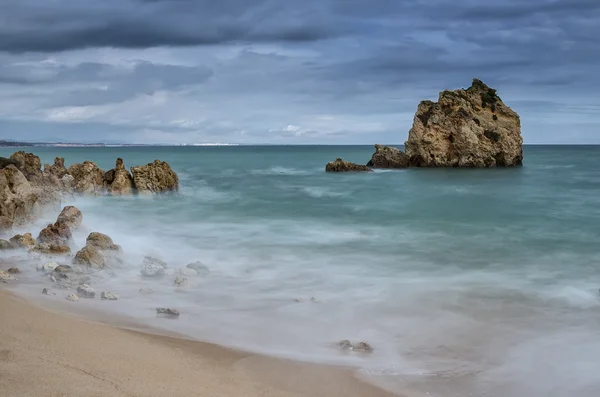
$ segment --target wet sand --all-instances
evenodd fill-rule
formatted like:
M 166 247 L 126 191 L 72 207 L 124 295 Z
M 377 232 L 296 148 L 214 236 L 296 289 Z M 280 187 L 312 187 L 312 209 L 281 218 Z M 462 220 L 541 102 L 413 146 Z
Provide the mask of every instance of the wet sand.
M 284 360 L 242 352 L 211 344 L 129 330 L 87 321 L 45 310 L 13 294 L 0 286 L 0 393 L 3 397 L 50 396 L 195 396 L 237 397 L 268 396 L 388 397 L 392 395 L 357 379 L 350 369 Z

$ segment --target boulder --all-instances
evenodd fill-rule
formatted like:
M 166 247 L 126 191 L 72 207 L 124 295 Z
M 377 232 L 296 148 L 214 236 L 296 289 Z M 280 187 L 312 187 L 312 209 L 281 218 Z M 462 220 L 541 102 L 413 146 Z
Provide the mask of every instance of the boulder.
M 12 276 L 12 275 L 7 272 L 3 270 L 0 270 L 0 281 L 5 282 L 11 281 L 16 279 Z
M 170 191 L 177 191 L 179 188 L 179 183 L 177 174 L 173 171 L 168 163 L 163 161 L 155 160 L 154 162 L 143 166 L 135 166 L 131 168 L 131 172 L 135 189 L 141 193 L 158 193 Z
M 114 244 L 113 240 L 108 236 L 104 234 L 96 232 L 91 232 L 88 236 L 86 240 L 86 244 L 94 247 L 99 250 L 110 251 L 121 251 L 121 246 Z
M 84 163 L 71 165 L 68 169 L 68 174 L 74 178 L 74 192 L 80 194 L 102 194 L 104 191 L 104 173 L 95 163 L 88 161 L 84 161 Z
M 91 245 L 87 245 L 77 252 L 73 260 L 73 264 L 83 265 L 91 268 L 98 269 L 103 269 L 106 265 L 105 260 L 103 256 L 98 249 Z
M 9 240 L 15 247 L 20 248 L 31 248 L 35 246 L 36 242 L 33 238 L 31 234 L 32 233 L 26 233 L 23 235 L 16 235 L 11 238 Z
M 371 171 L 371 169 L 365 165 L 361 165 L 345 161 L 339 157 L 334 161 L 330 162 L 326 165 L 325 172 L 358 172 Z
M 148 261 L 144 260 L 141 271 L 142 276 L 149 277 L 154 277 L 161 276 L 166 274 L 165 268 L 158 262 Z
M 55 293 L 51 291 L 51 290 L 47 288 L 43 288 L 42 293 L 42 294 L 47 295 L 55 295 Z
M 59 180 L 63 178 L 68 173 L 64 163 L 64 158 L 56 157 L 54 161 L 53 165 L 45 164 L 43 174 L 48 177 L 49 176 L 53 176 Z
M 0 239 L 0 250 L 3 250 L 14 249 L 15 247 L 11 242 L 6 240 Z
M 14 267 L 12 268 L 10 268 L 6 271 L 10 274 L 19 274 L 21 273 L 19 269 Z
M 77 302 L 79 301 L 79 296 L 76 294 L 72 294 L 74 293 L 70 294 L 69 294 L 66 299 L 70 301 Z
M 500 167 L 522 165 L 523 157 L 522 146 L 523 140 L 521 135 L 519 115 L 503 103 L 496 91 L 475 78 L 468 89 L 441 92 L 437 102 L 423 101 L 419 104 L 408 139 L 405 144 L 406 152 L 411 166 L 422 167 Z
M 36 244 L 36 246 L 30 249 L 30 252 L 42 254 L 47 255 L 65 255 L 71 252 L 70 248 L 66 245 L 55 245 L 44 243 L 40 244 Z
M 408 167 L 409 163 L 409 157 L 403 152 L 397 148 L 376 144 L 375 147 L 375 152 L 372 156 L 371 160 L 367 164 L 367 166 L 375 168 L 388 168 L 395 169 L 404 168 Z
M 105 173 L 104 178 L 104 182 L 108 192 L 113 195 L 131 195 L 134 190 L 133 179 L 130 173 L 125 167 L 122 159 L 118 157 L 115 168 Z
M 95 290 L 87 284 L 82 284 L 77 287 L 77 293 L 79 297 L 88 298 L 95 298 Z
M 38 156 L 37 156 L 32 153 L 26 153 L 22 150 L 11 155 L 10 159 L 14 161 L 18 164 L 17 167 L 23 174 L 27 180 L 33 183 L 41 183 L 43 178 L 41 167 L 41 162 Z
M 119 298 L 119 296 L 115 293 L 111 291 L 101 292 L 101 299 L 104 300 L 118 300 Z
M 70 241 L 72 237 L 71 231 L 68 225 L 60 221 L 58 221 L 53 224 L 48 225 L 47 227 L 42 230 L 37 238 L 37 244 L 63 245 L 67 245 Z
M 79 227 L 82 223 L 83 217 L 81 211 L 74 206 L 65 206 L 57 218 L 57 222 L 67 226 L 72 229 Z
M 201 262 L 197 261 L 186 265 L 186 268 L 195 270 L 198 273 L 196 274 L 205 275 L 209 273 L 209 268 Z

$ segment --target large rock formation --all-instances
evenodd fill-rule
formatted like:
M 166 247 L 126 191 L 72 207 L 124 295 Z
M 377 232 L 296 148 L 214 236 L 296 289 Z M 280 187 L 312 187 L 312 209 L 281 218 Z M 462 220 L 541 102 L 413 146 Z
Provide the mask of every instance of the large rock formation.
M 55 157 L 54 162 L 52 165 L 45 164 L 43 173 L 46 175 L 52 175 L 60 179 L 68 173 L 64 163 L 64 158 L 60 157 Z
M 68 173 L 74 178 L 74 192 L 81 194 L 102 194 L 104 190 L 104 173 L 95 163 L 88 161 L 84 161 L 84 163 L 71 165 L 68 169 Z
M 125 167 L 122 159 L 118 157 L 115 168 L 105 173 L 104 178 L 104 182 L 107 188 L 108 193 L 115 195 L 128 195 L 132 194 L 134 189 L 132 176 Z
M 423 101 L 419 104 L 409 136 L 405 145 L 410 165 L 418 167 L 488 167 L 521 165 L 523 160 L 522 147 L 522 138 L 520 132 L 520 119 L 517 113 L 504 104 L 494 89 L 490 88 L 478 79 L 474 79 L 471 87 L 454 91 L 444 91 L 439 94 L 438 102 Z
M 358 172 L 371 171 L 371 169 L 365 165 L 361 165 L 346 161 L 338 157 L 336 160 L 328 163 L 325 168 L 326 172 Z
M 17 168 L 21 171 L 27 180 L 34 183 L 41 183 L 43 175 L 41 169 L 41 162 L 38 156 L 31 153 L 26 153 L 23 151 L 13 153 L 10 158 L 18 164 Z
M 367 164 L 367 166 L 377 168 L 405 168 L 409 166 L 409 157 L 403 152 L 397 148 L 380 145 L 376 144 L 374 149 L 376 150 L 371 159 Z
M 25 177 L 21 171 L 11 164 L 0 170 L 0 226 L 4 229 L 9 229 L 15 224 L 20 225 L 32 219 L 40 214 L 40 203 L 42 198 L 39 189 L 35 189 Z
M 132 177 L 135 188 L 141 193 L 158 193 L 168 191 L 177 191 L 179 187 L 178 175 L 173 171 L 168 163 L 157 160 L 144 166 L 135 166 L 131 168 Z

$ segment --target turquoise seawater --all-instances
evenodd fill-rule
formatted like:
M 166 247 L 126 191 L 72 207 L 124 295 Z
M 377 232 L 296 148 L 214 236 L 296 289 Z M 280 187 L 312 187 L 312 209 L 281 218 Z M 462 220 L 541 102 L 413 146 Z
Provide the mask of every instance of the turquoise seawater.
M 140 322 L 173 330 L 194 338 L 287 357 L 357 366 L 387 387 L 397 390 L 410 389 L 433 396 L 600 396 L 600 146 L 526 146 L 524 167 L 507 169 L 415 169 L 354 174 L 325 174 L 324 165 L 337 157 L 366 164 L 374 149 L 369 146 L 303 146 L 265 147 L 63 148 L 29 148 L 47 164 L 60 155 L 70 164 L 89 159 L 108 171 L 121 156 L 127 166 L 149 163 L 157 158 L 169 162 L 180 178 L 181 193 L 162 197 L 104 197 L 76 199 L 75 204 L 83 211 L 85 230 L 74 236 L 81 246 L 88 230 L 108 233 L 127 252 L 127 263 L 97 285 L 117 291 L 122 299 L 109 309 L 135 317 Z M 139 270 L 143 255 L 160 255 L 174 269 L 199 259 L 211 269 L 209 276 L 190 279 L 187 288 L 175 289 L 172 275 L 159 280 L 140 279 Z M 366 340 L 376 348 L 372 356 L 340 352 L 335 344 L 341 339 Z M 178 321 L 155 319 L 153 307 L 175 305 L 184 313 Z M 79 303 L 107 310 L 105 303 L 88 301 Z M 149 296 L 137 293 L 141 286 L 156 290 Z M 2 148 L 0 155 L 7 156 L 15 149 Z

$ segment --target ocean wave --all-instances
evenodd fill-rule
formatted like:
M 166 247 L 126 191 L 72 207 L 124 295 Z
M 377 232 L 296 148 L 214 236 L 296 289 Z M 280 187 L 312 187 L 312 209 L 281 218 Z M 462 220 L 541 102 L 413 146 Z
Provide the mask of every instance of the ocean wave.
M 307 195 L 314 198 L 331 197 L 340 197 L 348 195 L 345 193 L 332 191 L 323 187 L 319 187 L 313 186 L 311 187 L 304 187 L 300 190 Z
M 250 171 L 251 174 L 256 175 L 293 175 L 291 176 L 300 175 L 309 175 L 313 173 L 306 170 L 302 170 L 293 168 L 288 168 L 279 166 L 275 166 L 267 169 L 258 169 Z

